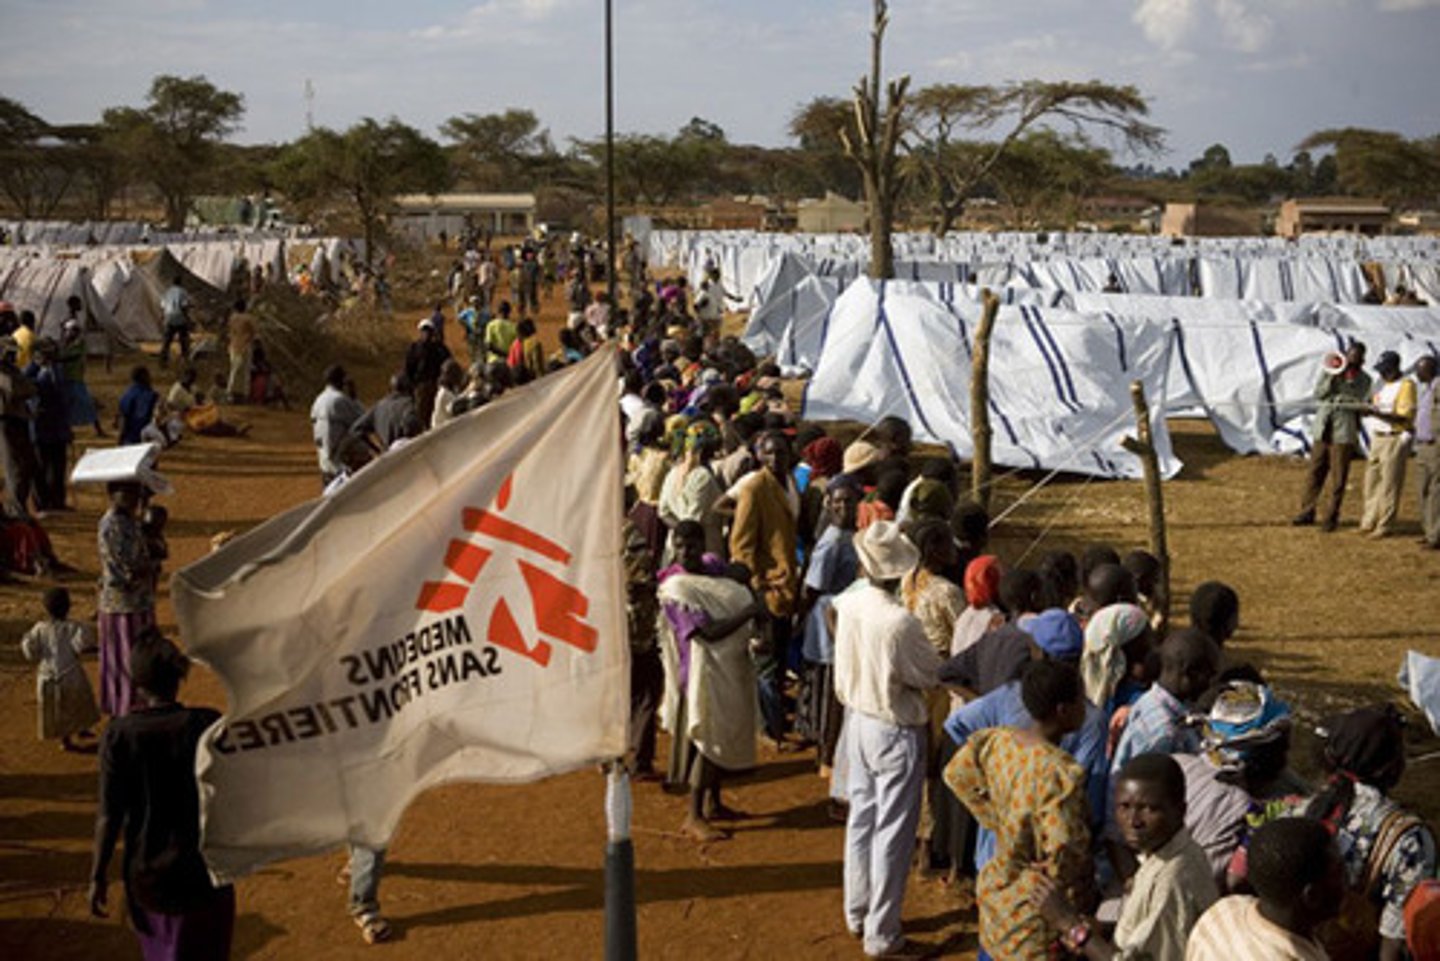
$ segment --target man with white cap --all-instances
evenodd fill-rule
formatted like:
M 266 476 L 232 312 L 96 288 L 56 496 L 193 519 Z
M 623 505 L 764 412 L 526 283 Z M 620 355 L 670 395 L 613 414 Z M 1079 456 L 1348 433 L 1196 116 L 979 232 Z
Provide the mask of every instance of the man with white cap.
M 915 847 L 925 766 L 925 735 L 929 712 L 924 692 L 938 684 L 939 656 L 927 640 L 919 620 L 896 597 L 902 577 L 917 565 L 920 554 L 892 521 L 877 521 L 855 536 L 854 545 L 866 582 L 838 596 L 834 602 L 837 626 L 834 657 L 835 693 L 847 710 L 845 743 L 847 752 L 849 805 L 844 861 L 844 906 L 847 929 L 862 939 L 865 952 L 872 957 L 902 956 L 909 949 L 901 931 L 901 914 L 910 861 Z
M 417 339 L 410 344 L 405 357 L 405 372 L 415 392 L 416 413 L 422 425 L 427 426 L 431 423 L 441 370 L 445 362 L 451 358 L 450 352 L 443 342 L 438 328 L 433 318 L 424 318 L 417 324 Z

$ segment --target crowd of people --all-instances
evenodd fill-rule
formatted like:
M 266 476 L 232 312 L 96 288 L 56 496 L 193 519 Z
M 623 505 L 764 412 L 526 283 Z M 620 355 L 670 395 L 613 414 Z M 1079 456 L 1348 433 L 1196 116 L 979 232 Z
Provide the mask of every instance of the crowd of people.
M 684 798 L 678 830 L 697 844 L 723 844 L 745 813 L 743 777 L 765 750 L 813 757 L 817 795 L 843 829 L 843 924 L 868 957 L 922 955 L 930 949 L 907 940 L 900 915 L 912 876 L 945 885 L 976 912 L 982 957 L 1032 959 L 1069 955 L 1166 959 L 1440 957 L 1440 888 L 1434 831 L 1390 797 L 1406 768 L 1401 715 L 1385 704 L 1347 712 L 1322 725 L 1323 777 L 1309 784 L 1289 764 L 1296 717 L 1259 671 L 1225 653 L 1240 624 L 1240 597 L 1216 580 L 1194 589 L 1184 625 L 1169 622 L 1158 595 L 1162 561 L 1142 550 L 1051 551 L 1027 567 L 990 552 L 990 515 L 962 495 L 962 466 L 949 454 L 917 452 L 908 423 L 890 416 L 857 433 L 796 420 L 777 367 L 720 332 L 727 293 L 715 268 L 694 291 L 682 277 L 651 282 L 635 262 L 626 309 L 591 291 L 583 244 L 566 263 L 568 317 L 557 351 L 541 345 L 523 245 L 514 252 L 515 306 L 498 296 L 500 257 L 462 258 L 447 300 L 421 319 L 385 395 L 367 408 L 343 366 L 332 365 L 310 411 L 321 483 L 332 492 L 373 458 L 613 343 L 626 454 L 623 553 L 631 661 L 630 775 Z M 128 914 L 148 958 L 228 956 L 235 909 L 233 890 L 211 885 L 200 854 L 193 751 L 215 712 L 177 701 L 189 662 L 154 626 L 155 589 L 165 557 L 164 516 L 141 483 L 113 483 L 100 529 L 101 579 L 97 634 L 69 619 L 69 594 L 51 591 L 22 651 L 38 664 L 39 734 L 100 755 L 101 787 L 90 900 L 96 915 L 107 913 L 109 862 L 122 834 Z M 1369 414 L 1412 434 L 1416 450 L 1435 443 L 1434 359 L 1416 369 L 1420 389 L 1373 396 L 1360 344 L 1322 380 L 1314 464 L 1341 466 L 1335 449 L 1355 441 L 1346 418 Z M 178 328 L 183 369 L 163 401 L 141 367 L 118 406 L 121 443 L 170 429 L 203 402 Z M 15 456 L 11 407 L 43 394 L 80 395 L 53 372 L 63 355 L 12 334 L 0 365 L 7 479 Z M 378 897 L 386 851 L 354 845 L 341 872 L 356 925 L 369 944 L 391 937 Z M 267 402 L 275 395 L 255 386 L 256 326 L 240 301 L 229 318 L 229 375 L 217 375 L 213 398 Z M 1395 482 L 1374 464 L 1376 501 L 1366 480 L 1368 529 L 1387 532 L 1394 520 L 1377 499 Z M 101 660 L 99 708 L 76 658 L 98 645 Z M 66 426 L 99 425 L 93 402 L 64 407 Z M 466 357 L 446 343 L 447 307 L 454 310 Z M 1376 368 L 1388 384 L 1395 365 L 1385 356 Z M 110 719 L 97 743 L 92 733 L 102 711 Z
M 439 341 L 440 316 L 423 320 L 390 397 L 344 431 L 316 430 L 322 452 L 343 438 L 367 437 L 370 454 L 615 340 L 627 456 L 625 558 L 632 665 L 631 772 L 686 798 L 679 831 L 701 844 L 720 843 L 744 813 L 736 777 L 756 764 L 758 742 L 779 753 L 812 752 L 836 819 L 844 822 L 844 923 L 871 957 L 926 952 L 906 941 L 900 920 L 907 880 L 916 872 L 973 893 L 984 957 L 1041 959 L 1059 952 L 1096 957 L 1378 957 L 1425 956 L 1436 934 L 1434 832 L 1389 797 L 1405 768 L 1401 716 L 1386 705 L 1333 717 L 1322 730 L 1324 778 L 1308 784 L 1289 765 L 1294 715 L 1253 666 L 1228 660 L 1224 646 L 1240 625 L 1236 591 L 1214 580 L 1193 591 L 1187 626 L 1167 625 L 1154 601 L 1161 561 L 1144 551 L 1053 551 L 1026 569 L 987 552 L 989 516 L 960 495 L 960 467 L 949 455 L 917 456 L 907 423 L 888 417 L 854 438 L 795 420 L 776 369 L 721 333 L 713 306 L 726 296 L 717 272 L 697 292 L 678 278 L 644 286 L 624 312 L 599 299 L 573 300 L 561 351 L 544 356 L 525 308 L 515 323 L 507 302 L 481 328 L 479 303 L 462 308 L 469 374 Z M 1417 366 L 1420 389 L 1396 398 L 1340 373 L 1359 401 L 1331 404 L 1328 370 L 1316 395 L 1325 407 L 1413 432 L 1417 450 L 1433 440 L 1433 359 Z M 1368 530 L 1390 531 L 1399 484 L 1372 464 L 1366 486 Z M 1387 384 L 1398 380 L 1398 361 L 1386 355 L 1377 367 Z M 657 758 L 657 728 L 670 733 L 669 756 Z M 1364 350 L 1356 344 L 1346 364 L 1358 371 Z

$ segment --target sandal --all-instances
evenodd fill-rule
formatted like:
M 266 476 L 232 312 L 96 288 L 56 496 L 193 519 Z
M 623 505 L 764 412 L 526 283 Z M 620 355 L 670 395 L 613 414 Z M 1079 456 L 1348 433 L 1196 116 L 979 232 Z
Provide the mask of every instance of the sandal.
M 392 933 L 389 923 L 377 913 L 358 914 L 354 919 L 357 926 L 361 929 L 362 937 L 368 944 L 376 944 L 389 940 Z
M 717 842 L 730 838 L 729 833 L 712 825 L 707 821 L 687 817 L 681 828 L 681 833 L 692 840 L 701 843 Z

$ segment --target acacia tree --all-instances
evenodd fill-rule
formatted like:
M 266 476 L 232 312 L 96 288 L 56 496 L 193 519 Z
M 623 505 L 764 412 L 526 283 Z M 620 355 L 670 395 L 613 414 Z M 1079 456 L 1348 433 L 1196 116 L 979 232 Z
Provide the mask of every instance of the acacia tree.
M 531 173 L 538 162 L 556 155 L 548 130 L 542 127 L 536 113 L 527 109 L 510 108 L 501 113 L 483 115 L 471 113 L 449 118 L 440 127 L 441 136 L 452 142 L 457 172 L 481 189 L 513 189 L 517 183 Z
M 376 237 L 382 232 L 384 215 L 396 194 L 412 191 L 434 193 L 444 189 L 449 179 L 449 166 L 441 146 L 393 117 L 383 124 L 366 117 L 343 133 L 320 127 L 284 148 L 271 169 L 276 182 L 301 211 L 313 216 L 328 204 L 345 203 L 361 223 L 367 267 L 372 261 Z
M 1109 151 L 1083 143 L 1072 143 L 1055 132 L 1041 129 L 1033 131 L 1013 143 L 991 170 L 988 181 L 1012 210 L 1015 229 L 1022 229 L 1037 217 L 1042 209 L 1059 210 L 1063 213 L 1067 227 L 1073 228 L 1084 196 L 1113 172 Z
M 182 229 L 191 203 L 211 175 L 217 144 L 237 129 L 245 108 L 242 95 L 218 89 L 202 76 L 184 78 L 161 74 L 152 81 L 145 108 L 118 107 L 105 110 L 102 121 L 109 142 L 119 151 L 134 175 L 152 182 L 163 198 L 168 229 Z
M 1099 129 L 1117 135 L 1128 149 L 1154 151 L 1164 144 L 1164 131 L 1142 119 L 1149 113 L 1148 101 L 1132 86 L 1115 86 L 1099 82 L 1051 82 L 1029 80 L 997 86 L 941 84 L 922 89 L 912 98 L 907 167 L 919 181 L 932 213 L 933 228 L 937 234 L 946 233 L 963 212 L 967 201 L 1013 145 L 1039 122 L 1067 124 L 1076 132 Z M 1001 130 L 1001 137 L 978 148 L 974 140 L 964 134 Z
M 883 35 L 888 24 L 887 0 L 874 0 L 871 36 L 871 69 L 869 77 L 862 77 L 853 91 L 854 126 L 841 126 L 837 131 L 846 154 L 859 168 L 867 201 L 871 250 L 869 274 L 874 279 L 887 279 L 895 273 L 892 238 L 895 210 L 903 182 L 898 163 L 898 150 L 903 130 L 908 75 L 887 84 L 883 111 L 881 102 L 882 58 Z
M 863 190 L 858 169 L 846 155 L 838 131 L 854 125 L 854 106 L 840 97 L 817 97 L 795 109 L 789 124 L 789 133 L 798 143 L 799 154 L 804 159 L 809 177 L 806 187 L 816 194 L 828 188 L 853 199 Z
M 66 162 L 60 151 L 44 142 L 51 136 L 51 128 L 45 121 L 14 100 L 0 96 L 0 188 L 22 217 L 26 219 L 49 216 L 68 190 L 75 176 L 75 166 Z
M 1396 133 L 1358 128 L 1319 130 L 1305 139 L 1296 149 L 1332 148 L 1338 186 L 1349 194 L 1376 196 L 1391 203 L 1432 202 L 1440 195 L 1440 137 L 1410 141 Z

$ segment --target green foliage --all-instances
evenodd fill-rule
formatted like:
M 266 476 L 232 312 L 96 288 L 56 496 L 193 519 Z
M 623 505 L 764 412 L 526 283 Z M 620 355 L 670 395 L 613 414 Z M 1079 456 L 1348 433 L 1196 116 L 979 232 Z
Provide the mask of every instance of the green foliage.
M 1207 148 L 1203 153 L 1201 157 L 1191 162 L 1188 169 L 1191 174 L 1203 172 L 1229 170 L 1232 166 L 1232 160 L 1228 149 L 1222 144 L 1216 143 Z
M 319 127 L 283 149 L 270 168 L 270 175 L 296 208 L 307 217 L 316 218 L 337 204 L 356 216 L 363 226 L 367 259 L 373 254 L 374 241 L 383 226 L 382 217 L 396 195 L 408 192 L 436 193 L 446 188 L 450 175 L 448 160 L 439 144 L 393 117 L 383 124 L 367 117 L 342 133 Z
M 479 115 L 470 113 L 448 119 L 440 127 L 441 135 L 452 143 L 451 149 L 457 174 L 467 183 L 479 190 L 515 190 L 533 178 L 533 172 L 542 162 L 555 160 L 556 154 L 547 129 L 542 128 L 534 112 L 527 109 L 510 108 L 501 113 Z
M 845 155 L 841 136 L 842 130 L 854 137 L 858 137 L 853 106 L 848 101 L 835 97 L 818 97 L 795 109 L 789 124 L 789 133 L 798 142 L 800 156 L 805 159 L 804 181 L 807 195 L 821 195 L 828 189 L 854 199 L 861 191 L 860 173 Z
M 168 228 L 182 229 L 191 199 L 214 181 L 218 143 L 237 129 L 245 108 L 242 95 L 218 89 L 202 76 L 183 78 L 163 74 L 153 79 L 144 108 L 116 107 L 105 111 L 102 120 L 102 140 L 123 160 L 130 175 L 153 184 L 164 199 Z
M 1098 81 L 1054 82 L 1028 80 L 998 86 L 934 85 L 915 94 L 909 128 L 909 163 L 923 190 L 936 232 L 946 232 L 963 211 L 966 201 L 979 189 L 1012 146 L 1037 125 L 1063 129 L 1076 137 L 1085 133 L 1102 133 L 1117 139 L 1124 148 L 1136 152 L 1157 151 L 1164 143 L 1164 131 L 1143 119 L 1149 115 L 1149 101 L 1133 86 L 1115 86 Z M 1000 138 L 974 147 L 974 133 L 997 132 Z M 968 139 L 972 146 L 956 147 Z
M 93 216 L 102 217 L 116 188 L 115 158 L 100 144 L 97 129 L 85 126 L 53 126 L 15 101 L 0 96 L 0 189 L 21 216 L 27 218 L 45 218 L 53 215 L 61 204 L 74 197 L 91 198 L 85 209 Z
M 1358 128 L 1344 128 L 1319 131 L 1306 138 L 1297 148 L 1305 151 L 1321 148 L 1332 148 L 1336 186 L 1347 194 L 1379 198 L 1393 205 L 1412 203 L 1433 204 L 1440 196 L 1440 137 L 1410 140 L 1396 133 Z
M 1051 130 L 1035 130 L 1013 142 L 989 172 L 988 180 L 1014 211 L 1016 229 L 1027 227 L 1045 211 L 1061 214 L 1064 226 L 1072 228 L 1080 213 L 1081 201 L 1112 175 L 1114 170 L 1108 150 L 1091 146 L 1081 138 L 1067 138 Z

